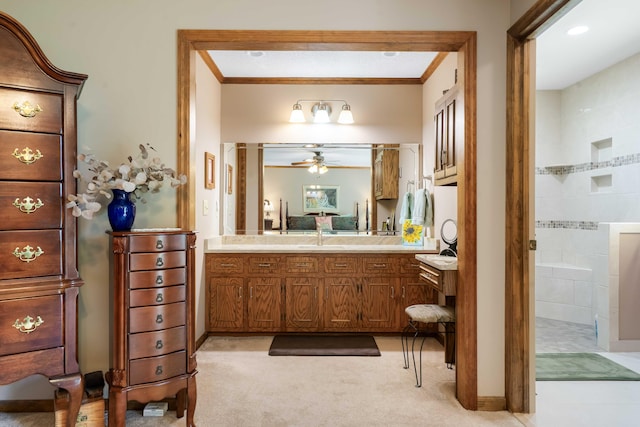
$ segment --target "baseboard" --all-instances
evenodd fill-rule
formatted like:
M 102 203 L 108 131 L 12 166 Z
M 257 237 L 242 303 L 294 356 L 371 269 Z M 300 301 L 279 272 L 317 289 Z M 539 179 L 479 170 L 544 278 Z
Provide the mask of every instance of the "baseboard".
M 206 332 L 202 335 L 196 340 L 195 347 L 196 350 L 200 348 L 200 346 L 204 343 L 208 336 L 208 335 Z
M 481 411 L 499 411 L 506 410 L 506 398 L 499 396 L 478 396 L 477 400 L 478 410 Z
M 53 399 L 44 399 L 42 400 L 4 400 L 0 401 L 0 412 L 12 413 L 27 412 L 53 412 L 54 408 Z

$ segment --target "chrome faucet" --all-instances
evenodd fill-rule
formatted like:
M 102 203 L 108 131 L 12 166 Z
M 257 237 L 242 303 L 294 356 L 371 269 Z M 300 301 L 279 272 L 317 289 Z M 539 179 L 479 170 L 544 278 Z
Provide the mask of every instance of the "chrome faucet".
M 318 246 L 322 246 L 323 244 L 323 233 L 322 228 L 318 228 L 317 231 L 317 238 L 318 236 L 317 244 Z

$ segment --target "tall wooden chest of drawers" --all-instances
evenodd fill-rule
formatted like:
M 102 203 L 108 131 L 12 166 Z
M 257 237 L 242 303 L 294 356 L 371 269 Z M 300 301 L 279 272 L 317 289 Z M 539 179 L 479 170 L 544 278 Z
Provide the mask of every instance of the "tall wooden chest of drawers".
M 112 264 L 110 311 L 112 316 L 110 328 L 111 344 L 110 369 L 106 376 L 109 387 L 109 426 L 124 426 L 127 402 L 131 400 L 144 403 L 176 396 L 177 416 L 182 417 L 187 408 L 186 426 L 192 426 L 196 400 L 196 380 L 194 287 L 195 233 L 180 231 L 150 231 L 111 232 Z
M 76 182 L 72 174 L 76 163 L 76 100 L 87 76 L 60 70 L 51 64 L 27 30 L 10 16 L 0 12 L 0 218 L 0 358 L 0 384 L 5 385 L 35 374 L 45 375 L 53 385 L 68 390 L 70 399 L 68 425 L 72 425 L 81 404 L 83 385 L 77 358 L 77 303 L 79 288 L 83 283 L 77 271 L 76 237 L 76 219 L 65 206 L 67 195 L 76 193 Z

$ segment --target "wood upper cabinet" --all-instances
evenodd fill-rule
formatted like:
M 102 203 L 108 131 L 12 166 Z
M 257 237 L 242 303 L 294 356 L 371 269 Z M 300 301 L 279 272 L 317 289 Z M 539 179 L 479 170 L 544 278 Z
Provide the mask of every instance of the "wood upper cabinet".
M 457 181 L 456 149 L 460 150 L 462 147 L 456 145 L 462 144 L 463 129 L 461 129 L 463 116 L 460 107 L 460 92 L 458 86 L 454 85 L 436 102 L 434 119 L 435 123 L 435 185 L 455 185 Z
M 0 213 L 3 220 L 0 226 L 0 360 L 0 385 L 7 385 L 35 374 L 44 375 L 55 388 L 65 389 L 68 393 L 56 393 L 56 396 L 69 396 L 67 425 L 74 425 L 81 402 L 83 390 L 81 373 L 77 358 L 78 300 L 79 290 L 83 283 L 77 268 L 77 252 L 76 219 L 65 205 L 68 195 L 76 193 L 76 181 L 72 174 L 76 163 L 77 134 L 76 121 L 76 103 L 87 76 L 61 70 L 52 65 L 27 29 L 8 15 L 0 12 Z
M 389 145 L 379 145 L 373 150 L 375 155 L 373 172 L 374 176 L 374 192 L 376 200 L 397 199 L 399 194 L 399 145 L 395 144 Z

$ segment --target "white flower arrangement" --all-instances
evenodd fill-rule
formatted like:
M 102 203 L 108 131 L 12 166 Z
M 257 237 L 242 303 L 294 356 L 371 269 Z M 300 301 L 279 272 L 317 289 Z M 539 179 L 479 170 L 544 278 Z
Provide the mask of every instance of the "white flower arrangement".
M 136 157 L 128 156 L 126 161 L 116 168 L 112 168 L 107 161 L 99 160 L 92 154 L 78 154 L 78 160 L 88 165 L 88 174 L 84 175 L 77 169 L 73 174 L 76 179 L 86 182 L 86 191 L 73 195 L 69 195 L 66 207 L 72 209 L 73 216 L 92 219 L 94 214 L 101 209 L 102 204 L 99 200 L 100 196 L 110 200 L 112 196 L 111 190 L 116 189 L 123 190 L 128 193 L 133 193 L 137 200 L 147 203 L 143 196 L 147 193 L 157 193 L 166 180 L 174 188 L 187 183 L 186 175 L 177 176 L 175 170 L 166 167 L 158 157 L 150 157 L 148 149 L 155 151 L 149 144 L 143 145 L 139 145 L 140 152 Z

